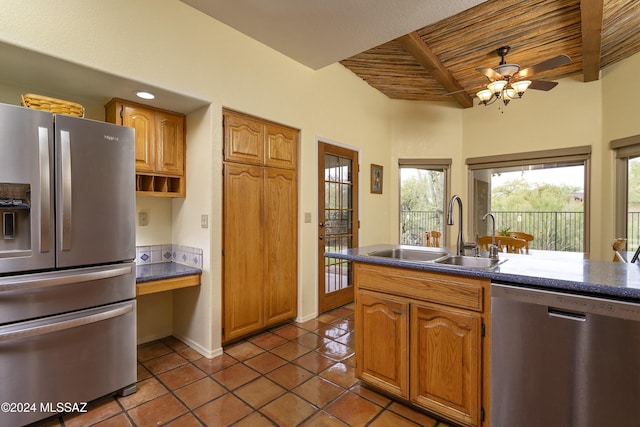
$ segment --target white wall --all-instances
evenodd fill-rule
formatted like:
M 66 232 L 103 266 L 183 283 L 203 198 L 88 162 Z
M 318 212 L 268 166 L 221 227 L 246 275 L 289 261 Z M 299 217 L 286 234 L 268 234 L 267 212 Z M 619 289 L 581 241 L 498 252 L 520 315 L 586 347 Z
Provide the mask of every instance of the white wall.
M 190 112 L 188 119 L 200 125 L 188 125 L 187 172 L 187 198 L 183 201 L 173 201 L 170 208 L 158 206 L 157 201 L 139 200 L 139 208 L 150 208 L 150 227 L 138 230 L 141 243 L 161 242 L 169 234 L 173 243 L 202 247 L 206 264 L 200 289 L 174 291 L 172 300 L 162 299 L 162 306 L 171 305 L 173 332 L 210 356 L 220 350 L 221 246 L 221 109 L 227 107 L 301 129 L 299 173 L 299 212 L 317 212 L 317 138 L 326 139 L 360 148 L 363 189 L 361 197 L 361 233 L 363 244 L 391 241 L 389 227 L 379 227 L 390 222 L 389 193 L 374 196 L 368 193 L 369 163 L 390 166 L 389 100 L 338 64 L 314 71 L 227 27 L 177 0 L 153 0 L 94 2 L 67 0 L 52 2 L 5 0 L 0 18 L 0 40 L 104 72 L 147 83 L 166 90 L 209 101 L 211 105 L 207 111 Z M 299 316 L 306 318 L 316 314 L 317 254 L 317 217 L 314 213 L 311 224 L 299 222 Z M 152 230 L 151 225 L 168 214 L 173 219 L 160 230 Z M 206 231 L 199 228 L 200 214 L 209 214 L 210 228 Z M 166 314 L 157 313 L 162 324 L 168 318 Z M 145 316 L 140 323 L 149 323 L 150 316 Z

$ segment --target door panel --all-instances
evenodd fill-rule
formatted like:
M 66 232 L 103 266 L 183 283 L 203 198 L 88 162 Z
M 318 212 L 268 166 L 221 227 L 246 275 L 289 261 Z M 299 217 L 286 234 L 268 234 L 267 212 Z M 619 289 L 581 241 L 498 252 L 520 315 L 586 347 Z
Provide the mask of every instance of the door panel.
M 223 216 L 224 250 L 223 273 L 224 329 L 223 341 L 228 341 L 264 327 L 264 259 L 264 243 L 262 229 L 262 197 L 263 190 L 262 167 L 226 163 L 224 173 L 224 203 Z
M 272 324 L 295 317 L 297 313 L 297 264 L 291 261 L 296 259 L 297 235 L 297 188 L 296 171 L 268 168 L 265 171 L 264 187 L 265 223 L 265 276 L 268 283 L 265 284 L 266 292 L 265 311 L 267 325 Z
M 56 179 L 59 190 L 56 196 L 57 206 L 57 224 L 58 246 L 57 263 L 59 267 L 99 264 L 135 259 L 135 192 L 134 133 L 132 129 L 111 124 L 61 115 L 55 115 L 56 149 Z
M 123 126 L 131 127 L 135 129 L 135 161 L 136 171 L 141 172 L 155 172 L 155 155 L 154 144 L 155 134 L 153 112 L 147 109 L 142 108 L 138 108 L 134 106 L 125 105 L 122 117 L 123 122 Z
M 318 292 L 319 298 L 318 311 L 323 312 L 346 304 L 353 301 L 353 271 L 351 262 L 334 258 L 324 257 L 325 252 L 349 248 L 358 246 L 358 153 L 348 149 L 319 142 L 319 167 L 318 188 L 319 196 L 318 217 L 319 221 L 318 242 L 319 264 Z
M 184 172 L 184 121 L 183 117 L 161 112 L 156 112 L 156 120 L 157 128 L 156 135 L 157 139 L 156 146 L 156 154 L 157 158 L 156 167 L 157 172 L 182 176 Z
M 464 425 L 478 425 L 480 416 L 480 403 L 478 386 L 481 382 L 479 360 L 481 319 L 479 314 L 436 306 L 412 305 L 410 329 L 411 333 L 411 400 L 426 408 L 442 413 Z
M 1 104 L 0 109 L 0 222 L 2 228 L 0 235 L 0 271 L 4 273 L 52 268 L 55 262 L 54 240 L 53 157 L 53 116 L 47 112 Z

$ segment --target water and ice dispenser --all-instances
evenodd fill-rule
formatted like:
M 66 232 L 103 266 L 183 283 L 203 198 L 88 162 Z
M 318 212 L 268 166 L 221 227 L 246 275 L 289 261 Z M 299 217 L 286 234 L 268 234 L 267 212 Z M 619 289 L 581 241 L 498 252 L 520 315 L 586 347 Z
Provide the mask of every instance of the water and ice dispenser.
M 0 215 L 2 223 L 2 227 L 0 235 L 0 257 L 5 256 L 12 256 L 16 252 L 31 251 L 31 232 L 30 219 L 31 211 L 30 188 L 29 184 L 0 183 Z

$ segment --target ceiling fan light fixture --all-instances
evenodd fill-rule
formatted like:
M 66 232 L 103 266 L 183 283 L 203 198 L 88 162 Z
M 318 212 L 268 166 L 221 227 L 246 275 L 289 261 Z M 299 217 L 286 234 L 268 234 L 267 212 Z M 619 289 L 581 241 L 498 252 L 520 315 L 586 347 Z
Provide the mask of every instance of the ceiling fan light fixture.
M 492 82 L 487 85 L 488 90 L 492 92 L 492 94 L 499 98 L 502 91 L 507 84 L 507 80 L 497 80 Z
M 485 104 L 486 105 L 488 101 L 492 98 L 493 94 L 490 90 L 486 89 L 476 92 L 476 96 L 479 98 L 480 102 Z
M 518 95 L 518 97 L 522 97 L 524 93 L 528 88 L 532 82 L 528 80 L 523 80 L 512 83 L 511 86 L 515 91 Z

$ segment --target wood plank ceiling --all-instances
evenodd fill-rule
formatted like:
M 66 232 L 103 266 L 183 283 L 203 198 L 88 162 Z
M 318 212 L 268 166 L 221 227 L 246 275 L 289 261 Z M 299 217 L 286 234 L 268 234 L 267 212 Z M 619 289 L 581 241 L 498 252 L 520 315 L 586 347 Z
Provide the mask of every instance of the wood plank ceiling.
M 507 45 L 512 48 L 506 57 L 507 63 L 515 63 L 525 68 L 561 54 L 569 55 L 571 63 L 535 75 L 534 80 L 556 80 L 564 77 L 582 75 L 585 82 L 597 80 L 602 69 L 640 51 L 640 0 L 490 0 L 471 9 L 341 61 L 343 65 L 388 97 L 394 99 L 438 101 L 455 101 L 463 108 L 472 107 L 476 92 L 484 88 L 489 81 L 476 68 L 493 68 L 501 62 L 494 50 Z

